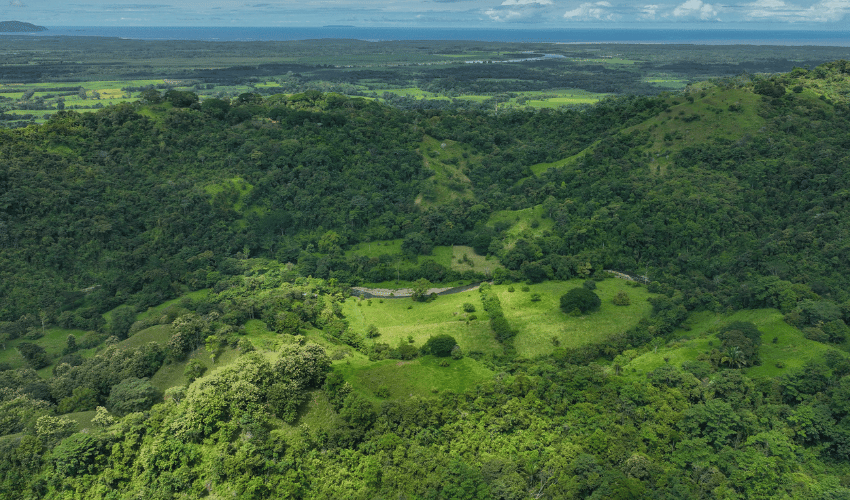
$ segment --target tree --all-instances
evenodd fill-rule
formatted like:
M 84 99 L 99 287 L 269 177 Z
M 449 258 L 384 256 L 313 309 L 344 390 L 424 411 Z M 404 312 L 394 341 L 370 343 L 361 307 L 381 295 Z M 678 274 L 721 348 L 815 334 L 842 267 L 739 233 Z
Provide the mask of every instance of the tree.
M 431 287 L 432 283 L 428 280 L 424 278 L 419 278 L 414 284 L 412 290 L 412 298 L 414 301 L 423 302 L 428 299 L 428 291 Z
M 412 256 L 421 255 L 428 255 L 431 253 L 433 245 L 431 241 L 424 234 L 417 232 L 407 234 L 404 239 L 401 246 L 401 250 L 405 253 Z
M 149 104 L 160 104 L 163 100 L 162 95 L 156 89 L 152 88 L 148 88 L 140 93 L 140 97 L 143 102 Z
M 106 408 L 102 406 L 98 406 L 96 409 L 96 414 L 94 418 L 92 418 L 92 424 L 98 427 L 108 427 L 112 425 L 116 422 L 116 419 L 110 414 Z
M 457 344 L 455 338 L 447 334 L 442 334 L 435 336 L 431 336 L 427 342 L 422 346 L 422 352 L 426 354 L 431 354 L 438 357 L 447 357 L 451 355 L 453 349 Z
M 155 403 L 159 395 L 155 387 L 145 378 L 140 379 L 135 377 L 131 377 L 121 381 L 112 388 L 106 406 L 112 413 L 122 416 L 133 412 L 147 410 Z
M 120 340 L 126 339 L 131 326 L 132 326 L 136 318 L 136 310 L 132 307 L 122 307 L 112 311 L 109 334 L 115 336 Z
M 586 313 L 598 309 L 601 305 L 601 299 L 594 292 L 583 287 L 572 289 L 560 297 L 560 306 L 563 312 L 568 314 L 577 309 L 582 313 Z
M 36 370 L 44 367 L 50 364 L 50 360 L 44 348 L 36 344 L 28 342 L 23 342 L 17 345 L 17 350 L 25 360 L 29 366 Z

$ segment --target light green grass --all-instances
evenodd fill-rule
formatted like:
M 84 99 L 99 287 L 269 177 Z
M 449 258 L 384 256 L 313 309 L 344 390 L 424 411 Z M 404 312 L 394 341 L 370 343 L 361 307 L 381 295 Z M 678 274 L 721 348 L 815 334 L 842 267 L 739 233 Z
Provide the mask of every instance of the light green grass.
M 136 348 L 145 345 L 150 342 L 155 342 L 165 346 L 170 339 L 172 334 L 172 329 L 170 324 L 164 324 L 162 325 L 156 325 L 140 331 L 119 343 L 119 347 L 124 348 Z
M 374 395 L 378 388 L 385 385 L 389 390 L 390 398 L 401 399 L 413 396 L 429 397 L 440 391 L 450 390 L 459 393 L 465 392 L 479 383 L 491 378 L 495 374 L 473 358 L 465 357 L 459 360 L 448 358 L 437 358 L 433 356 L 425 356 L 411 361 L 385 360 L 374 363 L 363 364 L 354 362 L 337 362 L 336 367 L 356 390 L 372 401 L 381 401 Z M 443 367 L 438 364 L 443 359 L 448 360 L 449 366 Z
M 522 292 L 522 285 L 500 285 L 492 287 L 499 297 L 506 318 L 511 326 L 518 331 L 514 343 L 518 355 L 531 358 L 551 353 L 555 346 L 552 338 L 557 339 L 561 347 L 570 348 L 601 341 L 612 335 L 626 331 L 637 324 L 640 319 L 649 316 L 652 306 L 645 300 L 652 295 L 643 287 L 632 288 L 623 280 L 610 278 L 597 283 L 596 293 L 603 303 L 599 310 L 579 317 L 574 317 L 562 312 L 560 308 L 560 297 L 571 289 L 582 286 L 583 280 L 576 279 L 564 282 L 552 281 L 529 286 L 529 292 Z M 627 306 L 614 306 L 611 301 L 619 291 L 625 291 L 632 302 Z M 531 302 L 531 293 L 539 293 L 541 301 Z M 514 288 L 515 292 L 507 292 L 510 286 Z
M 476 351 L 497 354 L 503 350 L 490 331 L 487 314 L 483 311 L 479 291 L 474 291 L 442 296 L 430 303 L 414 302 L 411 298 L 388 299 L 371 299 L 371 306 L 368 300 L 360 301 L 352 296 L 344 303 L 344 313 L 353 329 L 362 334 L 366 332 L 369 325 L 375 325 L 381 334 L 375 341 L 388 344 L 393 347 L 408 340 L 408 336 L 412 336 L 417 347 L 421 347 L 432 335 L 447 334 L 454 337 L 464 352 Z M 478 319 L 466 322 L 467 313 L 463 312 L 462 305 L 467 302 L 472 303 L 477 309 L 475 313 Z
M 800 330 L 784 322 L 782 313 L 776 309 L 740 310 L 730 315 L 705 312 L 695 313 L 689 321 L 692 326 L 690 331 L 676 331 L 678 338 L 667 346 L 642 354 L 627 365 L 626 373 L 633 369 L 638 377 L 665 364 L 664 358 L 668 359 L 670 364 L 680 366 L 683 361 L 696 360 L 700 354 L 720 348 L 720 342 L 716 337 L 716 332 L 723 326 L 736 321 L 745 321 L 754 323 L 762 333 L 762 344 L 760 350 L 761 365 L 743 368 L 743 372 L 751 377 L 758 378 L 774 377 L 802 367 L 809 361 L 821 361 L 825 353 L 834 348 L 828 345 L 807 339 Z M 777 362 L 784 364 L 785 368 L 777 368 Z M 771 342 L 775 336 L 778 343 Z
M 170 300 L 149 308 L 145 311 L 137 314 L 137 320 L 142 320 L 152 316 L 156 317 L 162 314 L 167 309 L 170 307 L 179 307 L 180 302 L 187 298 L 192 299 L 198 299 L 207 297 L 211 289 L 202 289 L 195 291 L 186 293 L 180 297 Z
M 507 250 L 512 248 L 517 239 L 521 238 L 530 239 L 541 237 L 545 231 L 549 231 L 553 229 L 554 225 L 554 221 L 548 218 L 544 218 L 544 212 L 542 204 L 519 210 L 505 210 L 494 212 L 488 220 L 488 225 L 492 226 L 500 222 L 510 224 L 510 227 L 503 233 L 502 242 Z M 532 227 L 534 220 L 538 221 L 538 227 Z
M 43 336 L 35 340 L 31 340 L 24 338 L 19 338 L 7 342 L 5 350 L 0 350 L 0 363 L 7 363 L 13 368 L 21 368 L 28 366 L 15 347 L 24 342 L 32 343 L 40 346 L 44 348 L 47 354 L 52 360 L 51 364 L 36 371 L 44 378 L 48 378 L 52 376 L 52 369 L 57 361 L 61 358 L 63 349 L 67 344 L 67 337 L 71 334 L 76 335 L 78 345 L 89 332 L 81 330 L 76 330 L 57 328 L 46 328 Z M 88 357 L 92 355 L 92 350 L 85 350 L 77 352 L 84 357 Z
M 552 168 L 558 169 L 570 164 L 574 163 L 586 155 L 588 151 L 590 151 L 598 145 L 602 141 L 595 141 L 592 145 L 578 153 L 567 158 L 553 162 L 535 164 L 529 167 L 536 177 Z
M 154 375 L 150 380 L 151 384 L 160 391 L 163 392 L 169 388 L 184 385 L 186 385 L 188 381 L 184 375 L 185 369 L 189 361 L 195 359 L 201 362 L 207 369 L 204 375 L 207 375 L 233 362 L 239 355 L 239 350 L 227 348 L 221 351 L 216 359 L 214 364 L 209 353 L 202 347 L 189 355 L 186 360 L 169 363 L 162 366 Z
M 466 271 L 470 270 L 484 274 L 486 276 L 491 276 L 495 270 L 503 267 L 495 257 L 487 257 L 476 254 L 473 248 L 469 246 L 456 245 L 451 247 L 452 251 L 452 256 L 451 269 L 458 271 Z
M 95 409 L 90 411 L 78 412 L 70 413 L 62 415 L 76 422 L 79 430 L 92 427 L 92 420 L 96 414 Z

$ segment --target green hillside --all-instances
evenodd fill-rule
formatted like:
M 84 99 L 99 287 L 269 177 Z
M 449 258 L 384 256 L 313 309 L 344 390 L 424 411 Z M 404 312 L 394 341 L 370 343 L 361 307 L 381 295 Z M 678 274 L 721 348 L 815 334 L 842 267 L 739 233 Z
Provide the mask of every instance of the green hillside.
M 609 97 L 586 109 L 407 110 L 370 100 L 320 92 L 199 99 L 192 91 L 145 89 L 142 102 L 114 105 L 93 113 L 59 112 L 43 125 L 0 131 L 0 486 L 3 498 L 474 498 L 478 499 L 577 498 L 770 498 L 833 499 L 850 497 L 850 329 L 849 62 L 838 61 L 807 70 L 713 80 L 656 96 Z

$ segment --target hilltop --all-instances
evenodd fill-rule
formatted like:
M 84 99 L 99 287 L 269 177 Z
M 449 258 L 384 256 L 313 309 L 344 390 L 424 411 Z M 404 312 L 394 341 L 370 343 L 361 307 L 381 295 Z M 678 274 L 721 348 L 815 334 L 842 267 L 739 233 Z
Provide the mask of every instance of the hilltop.
M 7 32 L 35 32 L 46 31 L 47 27 L 39 26 L 30 23 L 18 21 L 0 21 L 0 33 Z

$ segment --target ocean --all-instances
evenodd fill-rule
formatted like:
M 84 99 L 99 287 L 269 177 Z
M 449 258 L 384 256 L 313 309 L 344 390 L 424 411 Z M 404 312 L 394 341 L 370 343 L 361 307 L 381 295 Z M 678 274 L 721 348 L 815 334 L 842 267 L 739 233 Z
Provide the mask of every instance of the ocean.
M 803 30 L 667 29 L 522 29 L 392 28 L 342 27 L 337 26 L 306 28 L 272 27 L 86 27 L 59 26 L 49 27 L 48 31 L 25 34 L 29 36 L 92 36 L 147 40 L 253 41 L 280 41 L 322 39 L 353 39 L 369 41 L 406 40 L 469 40 L 499 42 L 598 43 L 640 43 L 722 45 L 737 45 L 835 46 L 850 47 L 850 31 Z

